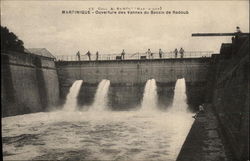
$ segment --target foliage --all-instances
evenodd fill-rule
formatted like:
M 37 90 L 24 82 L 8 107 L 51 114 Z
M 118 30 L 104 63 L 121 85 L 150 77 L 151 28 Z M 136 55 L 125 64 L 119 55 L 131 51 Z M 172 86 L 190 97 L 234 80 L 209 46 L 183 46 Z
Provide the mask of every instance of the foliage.
M 11 33 L 7 27 L 2 27 L 1 25 L 1 50 L 6 50 L 15 51 L 24 52 L 24 48 L 23 44 L 24 45 L 22 40 L 18 39 L 18 38 L 12 31 Z

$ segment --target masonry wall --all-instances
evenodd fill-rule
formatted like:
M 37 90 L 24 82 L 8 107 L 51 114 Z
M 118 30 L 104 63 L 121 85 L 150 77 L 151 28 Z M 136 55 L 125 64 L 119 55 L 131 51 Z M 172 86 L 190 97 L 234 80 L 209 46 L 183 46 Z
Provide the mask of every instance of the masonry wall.
M 153 60 L 134 60 L 112 61 L 104 61 L 80 62 L 76 61 L 72 62 L 66 62 L 60 61 L 56 63 L 58 71 L 62 100 L 66 100 L 65 99 L 70 87 L 75 80 L 83 80 L 83 83 L 79 98 L 80 99 L 79 104 L 82 106 L 91 104 L 98 84 L 103 79 L 109 79 L 111 83 L 109 91 L 109 106 L 115 110 L 121 110 L 134 108 L 140 104 L 145 84 L 148 79 L 153 78 L 157 81 L 157 89 L 159 100 L 158 100 L 160 108 L 165 108 L 171 105 L 174 92 L 175 83 L 178 78 L 184 77 L 186 81 L 188 98 L 188 102 L 191 107 L 195 107 L 204 102 L 206 87 L 208 69 L 210 65 L 210 58 L 190 58 L 188 59 L 175 59 Z
M 236 46 L 232 44 L 234 49 L 233 50 L 237 47 L 237 51 L 233 52 L 232 53 L 232 49 L 228 54 L 232 57 L 225 57 L 222 55 L 214 59 L 214 67 L 212 70 L 214 74 L 214 78 L 209 80 L 213 83 L 208 86 L 208 89 L 212 89 L 208 99 L 212 102 L 216 114 L 219 120 L 223 130 L 225 136 L 227 141 L 228 142 L 235 160 L 245 160 L 249 159 L 249 153 L 248 151 L 249 147 L 248 142 L 249 138 L 249 73 L 250 75 L 249 66 L 249 39 L 245 38 L 244 41 Z
M 172 82 L 181 77 L 185 77 L 187 82 L 206 81 L 207 69 L 209 65 L 209 58 L 189 58 L 185 59 L 175 59 L 153 60 L 136 60 L 114 61 L 90 61 L 92 62 L 84 61 L 76 61 L 70 62 L 60 61 L 56 63 L 58 69 L 59 75 L 63 83 L 76 80 L 81 78 L 84 82 L 91 83 L 99 83 L 103 79 L 109 79 L 112 83 L 121 84 L 129 84 L 144 83 L 151 78 L 155 78 L 157 82 L 164 83 Z
M 2 60 L 1 69 L 2 80 L 1 83 L 1 93 L 2 113 L 2 117 L 35 112 L 45 111 L 49 110 L 49 107 L 57 105 L 59 98 L 59 86 L 57 73 L 54 62 L 52 60 L 42 57 L 38 57 L 33 55 L 22 53 L 11 52 L 5 53 L 2 52 L 1 55 Z
M 50 106 L 54 106 L 58 104 L 59 100 L 59 81 L 56 67 L 54 61 L 49 60 L 45 59 L 42 59 L 42 70 L 45 84 L 46 94 L 47 92 L 47 97 L 48 107 L 51 108 L 53 108 Z

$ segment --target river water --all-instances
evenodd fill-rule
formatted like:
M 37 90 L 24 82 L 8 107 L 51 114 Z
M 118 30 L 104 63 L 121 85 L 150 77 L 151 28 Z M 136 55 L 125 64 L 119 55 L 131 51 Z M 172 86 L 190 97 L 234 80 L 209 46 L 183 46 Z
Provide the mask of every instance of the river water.
M 121 112 L 67 112 L 60 111 L 56 112 L 30 114 L 5 118 L 2 121 L 3 149 L 4 155 L 4 159 L 12 160 L 25 159 L 23 160 L 34 159 L 63 160 L 65 159 L 78 160 L 80 159 L 84 160 L 175 160 L 190 128 L 193 121 L 191 115 L 186 113 L 148 112 L 133 111 Z
M 152 110 L 141 108 L 134 111 L 129 111 L 93 110 L 85 111 L 63 110 L 51 112 L 46 112 L 7 117 L 2 119 L 2 132 L 4 160 L 95 160 L 123 160 L 136 161 L 141 160 L 145 161 L 154 160 L 171 161 L 175 160 L 188 133 L 193 122 L 192 114 L 187 111 L 187 107 L 185 105 L 181 111 L 179 106 L 177 111 L 174 106 L 169 108 L 173 110 L 166 111 Z M 154 86 L 155 82 L 151 80 L 150 86 Z M 108 83 L 104 83 L 105 91 Z M 177 94 L 183 95 L 185 91 Z M 153 98 L 157 97 L 153 93 Z

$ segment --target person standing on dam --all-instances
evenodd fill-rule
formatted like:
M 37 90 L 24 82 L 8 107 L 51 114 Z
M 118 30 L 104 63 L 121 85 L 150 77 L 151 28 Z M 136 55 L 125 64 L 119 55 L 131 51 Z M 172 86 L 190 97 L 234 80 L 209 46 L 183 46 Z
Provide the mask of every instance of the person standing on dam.
M 182 59 L 184 56 L 184 49 L 182 47 L 179 52 L 180 52 L 180 55 Z
M 242 33 L 242 31 L 241 31 L 239 26 L 237 26 L 236 29 L 235 36 L 232 37 L 232 53 L 230 54 L 235 55 L 239 49 L 240 45 L 239 44 L 239 38 Z
M 121 59 L 123 59 L 124 61 L 125 57 L 125 52 L 123 48 L 121 55 Z
M 161 49 L 159 49 L 159 58 L 162 59 L 162 55 L 163 53 Z
M 80 60 L 80 53 L 79 50 L 76 54 L 76 55 L 78 59 L 79 62 Z
M 145 53 L 147 54 L 149 59 L 151 58 L 152 54 L 150 49 L 147 49 L 149 50 Z
M 238 41 L 239 37 L 242 33 L 242 32 L 239 26 L 237 26 L 236 29 L 235 36 L 235 40 Z
M 236 32 L 237 34 L 242 33 L 239 26 L 236 27 Z
M 151 59 L 153 59 L 153 54 L 155 54 L 151 52 Z
M 88 56 L 89 60 L 90 62 L 91 60 L 91 54 L 89 50 L 86 54 Z
M 177 57 L 178 51 L 176 47 L 174 51 L 175 57 L 176 59 Z
M 96 61 L 98 61 L 99 56 L 99 52 L 97 50 L 96 55 Z

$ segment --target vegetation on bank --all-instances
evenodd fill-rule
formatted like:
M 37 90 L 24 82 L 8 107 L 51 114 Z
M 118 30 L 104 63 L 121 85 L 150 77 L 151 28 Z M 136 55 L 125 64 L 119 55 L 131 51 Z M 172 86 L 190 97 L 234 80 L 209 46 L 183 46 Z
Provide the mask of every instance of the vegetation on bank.
M 5 27 L 1 26 L 1 50 L 5 50 L 6 51 L 10 50 L 11 51 L 24 52 L 24 45 L 23 41 L 18 38 L 12 31 L 11 33 L 7 27 Z

